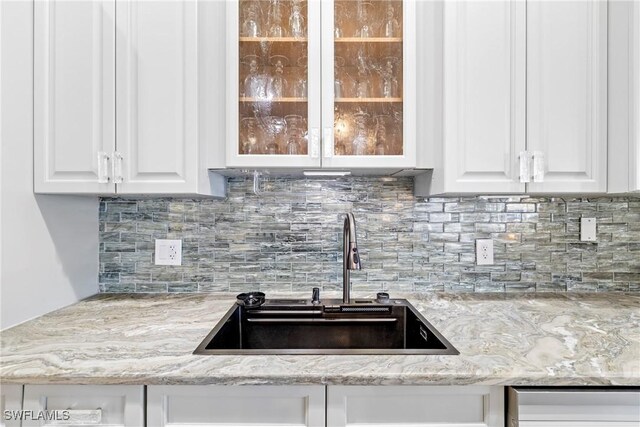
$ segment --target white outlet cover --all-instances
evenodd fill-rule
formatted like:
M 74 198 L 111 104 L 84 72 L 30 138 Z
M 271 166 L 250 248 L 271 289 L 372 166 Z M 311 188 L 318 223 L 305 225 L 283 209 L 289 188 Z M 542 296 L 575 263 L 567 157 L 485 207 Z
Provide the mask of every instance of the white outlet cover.
M 592 218 L 582 217 L 581 219 L 580 236 L 580 240 L 584 242 L 595 242 L 597 239 L 596 218 Z
M 494 254 L 493 239 L 476 239 L 476 265 L 494 265 Z
M 155 265 L 182 265 L 182 240 L 155 239 Z

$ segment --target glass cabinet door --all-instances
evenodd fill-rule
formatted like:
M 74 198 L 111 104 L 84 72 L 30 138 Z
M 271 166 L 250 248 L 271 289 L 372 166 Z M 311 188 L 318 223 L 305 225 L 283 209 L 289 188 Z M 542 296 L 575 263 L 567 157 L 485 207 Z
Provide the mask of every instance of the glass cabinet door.
M 415 15 L 414 1 L 390 0 L 337 0 L 323 4 L 323 166 L 332 167 L 370 168 L 391 167 L 415 167 L 415 73 L 404 70 L 415 70 L 415 43 L 407 41 L 416 39 L 407 35 L 416 30 L 405 17 Z M 329 33 L 326 22 L 331 24 Z
M 237 80 L 228 91 L 229 105 L 238 112 L 232 115 L 228 137 L 227 162 L 230 167 L 319 167 L 320 141 L 320 68 L 319 64 L 320 50 L 320 9 L 319 0 L 240 0 L 228 3 L 228 17 L 233 27 L 228 47 L 227 58 L 232 74 Z

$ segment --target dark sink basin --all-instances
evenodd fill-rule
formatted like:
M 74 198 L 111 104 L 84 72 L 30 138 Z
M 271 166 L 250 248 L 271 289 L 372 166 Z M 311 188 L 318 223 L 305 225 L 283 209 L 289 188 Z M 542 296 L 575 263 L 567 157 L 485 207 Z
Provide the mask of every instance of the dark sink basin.
M 320 304 L 313 305 L 310 301 L 273 299 L 258 307 L 250 308 L 234 305 L 207 336 L 193 353 L 205 355 L 278 354 L 392 354 L 455 355 L 460 353 L 405 299 L 393 299 L 381 304 L 371 300 L 356 300 L 351 304 L 343 304 L 341 300 L 325 300 Z

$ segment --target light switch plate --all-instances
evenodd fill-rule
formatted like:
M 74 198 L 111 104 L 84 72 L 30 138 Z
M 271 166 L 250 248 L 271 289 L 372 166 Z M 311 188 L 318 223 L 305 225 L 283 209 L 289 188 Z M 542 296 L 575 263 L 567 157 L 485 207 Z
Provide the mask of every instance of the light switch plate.
M 155 265 L 182 265 L 182 240 L 155 239 Z
M 593 242 L 597 241 L 596 218 L 590 218 L 582 217 L 581 219 L 580 236 L 580 240 L 586 242 Z

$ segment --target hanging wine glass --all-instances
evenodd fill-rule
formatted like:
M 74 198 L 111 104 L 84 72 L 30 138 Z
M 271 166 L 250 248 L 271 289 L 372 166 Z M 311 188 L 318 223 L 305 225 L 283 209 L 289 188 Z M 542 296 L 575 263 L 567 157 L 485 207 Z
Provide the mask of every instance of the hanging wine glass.
M 292 9 L 291 14 L 289 18 L 289 26 L 292 37 L 297 38 L 304 38 L 306 35 L 305 20 L 302 11 L 301 0 L 293 0 Z
M 367 150 L 369 141 L 366 125 L 367 120 L 370 116 L 368 114 L 362 111 L 360 111 L 354 114 L 355 124 L 355 136 L 352 142 L 352 149 L 353 155 L 361 156 L 367 154 Z
M 267 19 L 268 25 L 268 37 L 286 37 L 286 30 L 283 24 L 283 8 L 282 4 L 280 0 L 271 0 L 269 6 Z
M 397 19 L 395 17 L 395 10 L 392 4 L 388 2 L 386 9 L 386 14 L 384 22 L 382 28 L 382 37 L 401 37 L 400 26 Z
M 273 99 L 283 98 L 288 84 L 283 75 L 285 66 L 288 65 L 289 59 L 282 55 L 275 55 L 270 58 L 270 64 L 275 67 L 275 74 L 270 79 L 267 91 L 268 98 Z
M 243 4 L 243 20 L 241 26 L 241 36 L 250 37 L 261 37 L 261 10 L 259 4 L 254 1 L 245 1 Z

